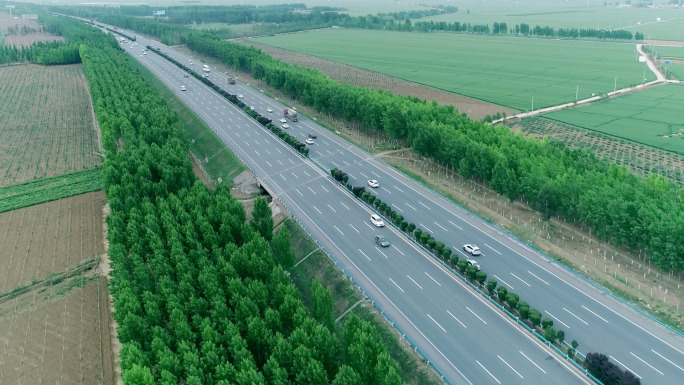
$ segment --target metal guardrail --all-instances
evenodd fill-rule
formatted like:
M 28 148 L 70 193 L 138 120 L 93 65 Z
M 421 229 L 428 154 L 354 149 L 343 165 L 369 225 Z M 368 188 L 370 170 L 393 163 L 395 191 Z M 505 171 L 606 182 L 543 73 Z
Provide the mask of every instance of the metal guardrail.
M 257 180 L 258 184 L 275 199 L 277 199 L 283 207 L 287 210 L 289 214 L 298 224 L 316 243 L 320 248 L 337 267 L 337 268 L 343 272 L 365 297 L 369 299 L 372 303 L 400 334 L 439 376 L 447 384 L 451 385 L 451 383 L 432 362 L 425 355 L 420 349 L 406 334 L 396 323 L 377 303 L 371 296 L 337 260 L 313 235 L 309 230 L 292 211 L 284 201 L 275 193 L 271 186 L 258 176 L 252 167 L 242 158 L 238 152 L 234 150 L 235 156 L 250 170 Z M 297 154 L 301 157 L 311 159 L 313 163 L 323 170 L 330 179 L 330 171 L 321 162 L 314 158 L 310 157 L 306 157 L 294 150 L 293 153 Z M 232 149 L 229 143 L 223 140 L 221 136 L 203 116 L 199 116 L 225 144 Z M 283 140 L 259 124 L 259 127 L 271 134 L 275 139 L 280 140 L 283 144 L 287 145 Z M 251 118 L 252 117 L 246 114 L 245 115 Z
M 459 272 L 455 270 L 414 238 L 410 236 L 408 237 L 414 244 L 422 249 L 435 260 L 462 280 L 468 285 L 495 305 L 512 319 L 525 328 L 546 345 L 554 350 L 566 360 L 571 362 L 574 366 L 599 385 L 604 385 L 601 381 L 594 376 L 551 342 L 547 340 L 524 322 L 500 304 L 492 297 L 488 294 L 482 291 L 478 286 L 474 284 Z M 354 194 L 346 188 L 342 188 L 348 193 L 362 203 L 372 211 L 384 218 L 386 222 L 402 233 L 408 235 L 407 233 L 403 231 L 392 221 L 372 206 L 359 197 Z M 329 170 L 327 176 L 337 183 L 342 184 L 331 177 Z M 431 363 L 420 351 L 419 353 L 425 358 L 428 363 Z M 315 164 L 319 165 L 321 163 L 316 160 Z M 399 330 L 398 326 L 392 324 Z M 567 345 L 564 341 L 560 342 Z M 448 381 L 442 377 L 448 384 Z M 382 310 L 376 305 L 378 309 Z M 390 321 L 392 320 L 387 316 Z M 580 353 L 580 356 L 584 358 Z
M 569 268 L 541 251 L 534 248 L 507 231 L 486 220 L 464 207 L 440 194 L 430 187 L 423 184 L 419 184 L 438 196 L 454 204 L 469 214 L 485 223 L 490 227 L 500 232 L 510 239 L 534 251 L 546 259 L 586 282 L 597 289 L 626 305 L 655 322 L 666 328 L 670 331 L 684 338 L 684 334 L 676 330 L 626 301 L 616 296 L 611 292 Z M 403 175 L 404 174 L 378 157 L 373 156 L 374 159 L 392 169 L 396 172 Z
M 263 181 L 246 161 L 234 150 L 235 155 L 255 176 L 259 185 L 275 199 L 276 198 L 298 224 L 316 243 L 328 257 L 350 280 L 358 289 L 380 312 L 423 359 L 440 377 L 446 383 L 451 385 L 451 383 L 420 349 L 370 295 L 363 287 L 312 234 L 309 230 L 267 183 Z M 567 360 L 572 362 L 579 369 L 598 384 L 603 385 L 603 383 L 597 379 L 554 345 L 536 332 L 498 303 L 492 297 L 485 293 L 458 272 L 452 268 L 417 241 L 409 236 L 412 241 L 445 267 L 502 310 L 510 317 L 530 331 L 538 338 L 556 351 Z M 302 158 L 309 159 L 326 174 L 328 178 L 338 183 L 330 174 L 330 169 L 316 158 L 302 154 L 297 151 L 292 151 Z M 257 123 L 259 127 L 266 131 L 289 148 L 289 145 L 245 112 L 238 108 L 243 114 Z M 372 210 L 387 219 L 374 208 L 347 189 L 342 189 Z M 225 142 L 214 127 L 203 116 L 199 116 L 230 149 L 229 143 Z M 494 228 L 498 229 L 508 236 L 514 239 L 510 234 L 493 225 Z M 391 221 L 387 220 L 390 224 L 403 233 L 405 233 Z M 475 217 L 480 218 L 468 210 L 463 209 Z M 375 159 L 390 167 L 383 160 Z M 426 186 L 432 192 L 441 196 L 433 190 Z M 541 253 L 539 253 L 547 258 L 549 257 Z

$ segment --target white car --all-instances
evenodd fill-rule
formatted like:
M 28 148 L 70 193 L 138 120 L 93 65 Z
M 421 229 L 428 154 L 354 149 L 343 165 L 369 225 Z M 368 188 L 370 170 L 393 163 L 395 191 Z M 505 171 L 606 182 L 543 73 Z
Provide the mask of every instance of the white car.
M 255 110 L 255 107 L 254 106 L 250 106 L 250 110 Z
M 282 128 L 287 129 L 291 128 L 290 127 L 287 123 L 283 123 L 285 124 L 282 124 Z
M 186 91 L 186 86 L 183 85 L 180 87 L 181 91 Z
M 267 108 L 267 112 L 270 113 L 274 112 L 273 111 L 273 109 L 269 108 Z
M 288 121 L 284 118 L 281 118 L 280 121 L 281 123 L 285 123 Z
M 473 256 L 477 256 L 481 255 L 481 252 L 478 246 L 470 244 L 466 244 L 462 247 L 465 251 Z
M 478 271 L 479 269 L 480 271 L 480 266 L 477 262 L 477 261 L 470 259 L 468 260 L 467 261 L 468 265 L 471 265 L 476 267 Z
M 238 97 L 238 98 L 242 98 L 245 96 L 243 94 L 239 94 Z
M 371 223 L 375 225 L 377 227 L 383 227 L 385 226 L 384 222 L 380 216 L 376 214 L 372 214 L 370 217 L 370 219 Z
M 379 182 L 376 180 L 368 180 L 368 185 L 373 188 L 378 188 L 379 186 Z
M 305 142 L 307 143 L 305 144 L 311 145 L 315 144 L 314 143 L 313 139 L 309 138 L 307 138 Z

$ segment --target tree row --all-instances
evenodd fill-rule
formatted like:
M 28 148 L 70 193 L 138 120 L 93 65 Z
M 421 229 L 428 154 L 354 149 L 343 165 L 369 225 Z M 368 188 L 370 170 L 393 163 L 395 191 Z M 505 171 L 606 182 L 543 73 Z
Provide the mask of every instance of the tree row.
M 334 322 L 331 293 L 318 282 L 312 282 L 312 308 L 305 308 L 299 291 L 291 282 L 285 269 L 294 265 L 294 256 L 286 229 L 274 234 L 270 208 L 265 200 L 257 199 L 251 220 L 247 218 L 243 208 L 223 186 L 211 192 L 194 177 L 188 155 L 187 140 L 178 117 L 165 103 L 159 94 L 143 82 L 127 62 L 127 57 L 118 50 L 114 38 L 86 25 L 61 18 L 45 17 L 43 22 L 79 46 L 84 71 L 90 86 L 94 109 L 101 128 L 106 157 L 103 169 L 105 190 L 111 210 L 107 218 L 109 247 L 108 252 L 113 268 L 109 289 L 113 297 L 118 337 L 123 346 L 121 352 L 122 376 L 125 384 L 346 384 L 402 384 L 396 364 L 390 357 L 373 327 L 351 315 L 341 327 Z

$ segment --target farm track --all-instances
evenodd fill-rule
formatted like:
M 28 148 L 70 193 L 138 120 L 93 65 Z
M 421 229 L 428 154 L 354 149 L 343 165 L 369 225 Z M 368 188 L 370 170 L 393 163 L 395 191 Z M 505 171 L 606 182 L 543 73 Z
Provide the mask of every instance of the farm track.
M 102 159 L 98 150 L 98 136 L 93 118 L 89 92 L 80 65 L 45 67 L 34 65 L 21 65 L 0 68 L 0 95 L 4 95 L 0 103 L 0 119 L 3 123 L 0 127 L 0 187 L 25 182 L 33 179 L 53 176 L 88 169 L 102 165 Z

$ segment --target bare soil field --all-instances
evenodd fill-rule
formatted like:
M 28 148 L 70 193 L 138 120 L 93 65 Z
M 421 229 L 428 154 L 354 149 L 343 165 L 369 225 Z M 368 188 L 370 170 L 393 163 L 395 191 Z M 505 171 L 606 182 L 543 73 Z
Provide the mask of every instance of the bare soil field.
M 50 286 L 39 286 L 0 304 L 0 384 L 79 384 L 88 385 L 113 383 L 108 302 L 106 280 L 92 269 Z
M 47 67 L 35 65 L 21 65 L 0 68 L 0 122 L 0 187 L 25 182 L 33 179 L 54 176 L 103 165 L 99 147 L 99 131 L 94 119 L 88 87 L 80 65 L 55 66 Z
M 673 183 L 684 185 L 684 158 L 677 154 L 636 143 L 611 137 L 600 133 L 542 118 L 528 118 L 510 125 L 511 129 L 517 132 L 521 132 L 528 136 L 544 137 L 564 143 L 568 147 L 577 149 L 588 148 L 600 158 L 625 166 L 636 175 L 645 176 L 651 173 L 656 173 L 662 175 Z
M 5 45 L 10 46 L 16 46 L 17 48 L 28 47 L 32 45 L 33 43 L 38 42 L 65 41 L 63 37 L 47 34 L 34 34 L 30 35 L 14 35 L 5 37 Z
M 18 48 L 29 46 L 35 42 L 56 41 L 64 41 L 64 37 L 48 34 L 45 27 L 37 23 L 37 20 L 32 20 L 10 17 L 9 13 L 0 12 L 0 28 L 5 34 L 5 45 L 10 46 L 14 45 Z
M 288 64 L 297 65 L 301 67 L 315 69 L 334 80 L 342 83 L 345 82 L 351 85 L 384 90 L 400 95 L 417 97 L 424 100 L 430 101 L 434 100 L 441 104 L 454 106 L 459 112 L 464 113 L 476 120 L 481 120 L 487 115 L 491 115 L 502 112 L 506 112 L 507 116 L 515 115 L 518 111 L 479 100 L 439 90 L 419 84 L 362 69 L 352 66 L 324 59 L 255 42 L 244 38 L 240 43 L 253 46 L 276 59 L 280 60 Z
M 35 281 L 43 280 L 47 277 L 73 269 L 86 262 L 97 258 L 104 253 L 102 209 L 106 201 L 104 193 L 100 191 L 33 206 L 0 214 L 0 289 L 0 296 L 22 287 L 29 286 Z

